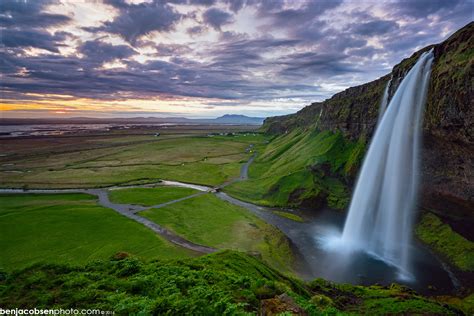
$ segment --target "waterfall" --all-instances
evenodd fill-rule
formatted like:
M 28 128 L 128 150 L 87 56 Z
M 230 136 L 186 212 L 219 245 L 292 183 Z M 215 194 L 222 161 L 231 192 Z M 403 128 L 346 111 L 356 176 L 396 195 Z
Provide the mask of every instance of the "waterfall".
M 411 238 L 418 183 L 418 163 L 420 143 L 420 131 L 422 123 L 422 113 L 426 98 L 433 55 L 432 50 L 422 54 L 416 63 L 401 82 L 377 126 L 362 166 L 352 198 L 341 241 L 347 248 L 364 250 L 399 268 L 401 276 L 409 276 L 410 266 L 409 249 Z
M 377 125 L 379 125 L 382 119 L 383 115 L 384 114 L 388 104 L 389 89 L 391 84 L 392 78 L 390 78 L 384 90 L 383 96 L 381 102 L 379 109 L 379 114 L 378 118 Z

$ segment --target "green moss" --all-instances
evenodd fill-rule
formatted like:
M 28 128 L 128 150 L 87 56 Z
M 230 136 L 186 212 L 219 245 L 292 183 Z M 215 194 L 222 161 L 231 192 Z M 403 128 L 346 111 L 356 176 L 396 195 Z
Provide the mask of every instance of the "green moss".
M 323 294 L 317 294 L 312 297 L 311 298 L 311 303 L 319 307 L 324 308 L 335 305 L 331 298 Z
M 363 134 L 355 144 L 350 153 L 346 162 L 344 166 L 344 172 L 346 175 L 355 176 L 356 173 L 360 165 L 365 154 L 366 148 L 366 138 Z
M 330 207 L 337 209 L 345 209 L 348 205 L 350 198 L 347 188 L 341 181 L 336 178 L 329 178 L 325 180 L 328 193 L 327 202 Z
M 474 315 L 474 293 L 473 293 L 469 295 L 463 298 L 464 297 L 445 296 L 439 297 L 439 300 L 446 303 L 456 307 L 463 311 L 466 315 Z
M 393 284 L 389 287 L 385 287 L 376 285 L 372 286 L 361 286 L 346 284 L 337 284 L 321 279 L 317 279 L 309 283 L 309 287 L 313 291 L 330 298 L 333 306 L 351 313 L 373 315 L 423 314 L 434 315 L 455 315 L 460 312 L 454 308 L 449 307 L 435 300 L 424 297 L 406 287 L 397 284 Z
M 466 239 L 452 230 L 450 226 L 442 222 L 438 217 L 431 213 L 425 213 L 422 218 L 416 229 L 416 233 L 417 237 L 434 249 L 437 252 L 443 255 L 454 265 L 461 270 L 466 271 L 474 271 L 474 243 Z
M 304 222 L 304 219 L 299 216 L 295 214 L 281 211 L 273 211 L 274 213 L 278 215 L 292 220 L 298 222 Z
M 339 285 L 321 280 L 308 283 L 289 277 L 268 266 L 253 256 L 231 251 L 224 251 L 210 255 L 192 259 L 143 262 L 132 257 L 115 256 L 109 260 L 91 262 L 84 266 L 52 265 L 37 265 L 8 275 L 0 281 L 0 306 L 31 308 L 79 308 L 110 310 L 120 315 L 137 314 L 147 315 L 154 314 L 183 315 L 253 315 L 261 313 L 262 301 L 269 299 L 275 299 L 284 293 L 309 315 L 325 315 L 330 314 L 345 315 L 364 314 L 368 315 L 401 314 L 450 315 L 460 311 L 448 306 L 401 289 Z M 289 315 L 289 311 L 283 308 L 282 313 Z

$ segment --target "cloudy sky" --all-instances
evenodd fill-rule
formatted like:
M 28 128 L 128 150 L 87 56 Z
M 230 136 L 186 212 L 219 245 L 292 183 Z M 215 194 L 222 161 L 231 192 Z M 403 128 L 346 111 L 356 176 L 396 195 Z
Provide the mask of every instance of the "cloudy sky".
M 1 117 L 90 116 L 95 117 L 157 116 L 213 117 L 228 113 L 265 116 L 291 113 L 314 101 L 324 100 L 342 89 L 375 79 L 389 72 L 394 65 L 421 47 L 442 41 L 453 32 L 473 20 L 474 0 L 423 0 L 371 1 L 341 0 L 173 0 L 105 0 L 101 1 L 61 0 L 0 0 L 0 69 Z

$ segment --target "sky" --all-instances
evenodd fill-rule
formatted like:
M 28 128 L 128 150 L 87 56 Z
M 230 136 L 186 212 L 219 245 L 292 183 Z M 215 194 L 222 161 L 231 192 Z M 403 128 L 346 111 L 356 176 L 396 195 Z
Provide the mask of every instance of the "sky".
M 101 1 L 61 0 L 0 0 L 0 98 L 0 117 L 36 118 L 43 117 L 215 117 L 225 114 L 240 114 L 263 117 L 292 113 L 313 102 L 323 100 L 344 89 L 373 80 L 388 73 L 394 65 L 424 46 L 442 41 L 455 31 L 473 20 L 474 0 L 372 0 L 368 1 L 344 0 L 172 0 L 105 0 Z

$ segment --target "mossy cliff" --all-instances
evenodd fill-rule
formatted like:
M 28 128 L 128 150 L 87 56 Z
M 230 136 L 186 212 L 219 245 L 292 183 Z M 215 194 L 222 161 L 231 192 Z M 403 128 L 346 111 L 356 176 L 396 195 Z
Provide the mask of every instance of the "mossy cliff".
M 425 208 L 447 213 L 452 211 L 457 216 L 474 217 L 474 187 L 473 178 L 474 134 L 474 22 L 472 22 L 441 43 L 426 47 L 404 60 L 394 67 L 391 73 L 369 83 L 347 89 L 322 102 L 316 102 L 291 115 L 268 118 L 261 129 L 269 133 L 280 135 L 297 130 L 327 130 L 337 133 L 341 132 L 349 140 L 356 141 L 364 138 L 369 140 L 374 130 L 378 115 L 379 106 L 383 91 L 389 80 L 393 78 L 389 94 L 391 98 L 403 78 L 417 60 L 421 53 L 434 48 L 434 60 L 425 110 L 423 129 L 424 144 L 422 162 L 423 171 L 422 190 L 422 203 Z

